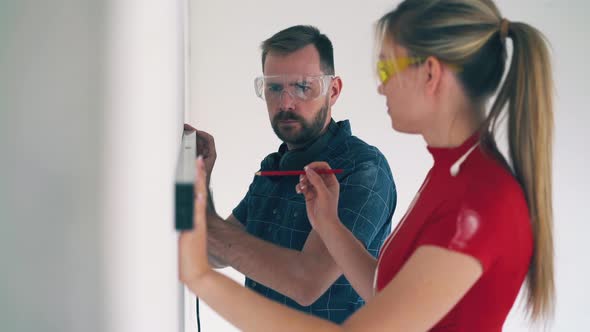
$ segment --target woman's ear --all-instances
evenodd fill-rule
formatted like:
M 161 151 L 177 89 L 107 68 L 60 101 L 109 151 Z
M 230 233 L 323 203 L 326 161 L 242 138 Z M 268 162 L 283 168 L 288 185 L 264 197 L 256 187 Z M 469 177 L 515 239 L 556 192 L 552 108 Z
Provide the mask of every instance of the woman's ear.
M 426 71 L 426 93 L 431 94 L 436 94 L 440 88 L 443 72 L 442 67 L 442 63 L 437 58 L 430 56 L 425 60 L 424 67 Z

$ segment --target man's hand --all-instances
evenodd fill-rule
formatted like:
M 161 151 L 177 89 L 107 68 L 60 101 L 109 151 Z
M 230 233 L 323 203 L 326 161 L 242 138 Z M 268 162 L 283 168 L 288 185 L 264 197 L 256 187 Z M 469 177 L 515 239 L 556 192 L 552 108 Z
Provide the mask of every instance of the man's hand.
M 184 124 L 184 131 L 196 131 L 197 137 L 197 155 L 202 157 L 205 165 L 205 169 L 207 173 L 206 184 L 207 188 L 209 187 L 211 175 L 216 159 L 216 151 L 215 144 L 213 136 L 206 132 L 198 130 L 190 125 L 188 124 Z

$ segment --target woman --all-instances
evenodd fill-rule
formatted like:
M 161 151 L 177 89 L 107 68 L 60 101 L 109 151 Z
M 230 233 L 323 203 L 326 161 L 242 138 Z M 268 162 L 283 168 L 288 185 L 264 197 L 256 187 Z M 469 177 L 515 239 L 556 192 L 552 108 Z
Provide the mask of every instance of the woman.
M 259 296 L 209 268 L 206 253 L 206 193 L 203 163 L 198 160 L 196 231 L 180 235 L 180 278 L 191 290 L 228 320 L 241 329 L 257 331 L 323 330 L 452 331 L 500 331 L 525 279 L 528 308 L 532 318 L 541 320 L 551 314 L 553 298 L 551 180 L 552 110 L 552 85 L 547 47 L 540 33 L 529 25 L 505 21 L 491 0 L 407 0 L 378 21 L 381 50 L 377 67 L 381 83 L 378 91 L 385 96 L 394 130 L 423 135 L 435 162 L 408 211 L 375 260 L 339 221 L 337 213 L 339 186 L 334 175 L 319 175 L 314 170 L 330 167 L 324 163 L 311 163 L 295 189 L 305 196 L 310 221 L 348 280 L 368 303 L 340 326 L 289 309 Z M 494 140 L 494 130 L 507 101 L 510 165 L 499 153 Z M 506 38 L 512 38 L 514 53 L 505 82 L 499 87 L 506 60 Z M 485 104 L 498 88 L 498 95 L 487 115 Z

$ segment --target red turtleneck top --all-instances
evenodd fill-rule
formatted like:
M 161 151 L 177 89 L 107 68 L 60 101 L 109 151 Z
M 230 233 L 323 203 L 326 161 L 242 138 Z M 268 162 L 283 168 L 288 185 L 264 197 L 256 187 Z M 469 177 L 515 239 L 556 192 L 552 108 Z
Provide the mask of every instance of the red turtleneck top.
M 517 181 L 503 164 L 479 147 L 477 134 L 456 148 L 428 148 L 434 159 L 434 164 L 407 212 L 381 249 L 375 279 L 375 289 L 380 292 L 393 278 L 418 247 L 425 245 L 433 245 L 472 256 L 479 261 L 483 269 L 481 277 L 447 315 L 433 327 L 432 331 L 501 331 L 504 322 L 516 298 L 527 273 L 532 255 L 533 241 L 528 209 L 524 193 Z

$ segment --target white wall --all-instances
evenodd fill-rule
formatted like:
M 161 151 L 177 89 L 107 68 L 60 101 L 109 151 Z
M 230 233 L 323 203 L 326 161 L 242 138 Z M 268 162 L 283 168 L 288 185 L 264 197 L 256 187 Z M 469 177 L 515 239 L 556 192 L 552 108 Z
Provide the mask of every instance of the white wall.
M 182 326 L 182 292 L 177 275 L 177 244 L 173 221 L 174 175 L 182 129 L 182 117 L 184 110 L 184 1 L 111 0 L 109 4 L 109 14 L 105 23 L 106 41 L 104 57 L 107 62 L 105 85 L 105 124 L 104 159 L 102 165 L 105 189 L 104 222 L 101 236 L 104 262 L 102 273 L 105 280 L 106 331 L 178 331 Z
M 176 234 L 173 227 L 173 182 L 181 131 L 183 107 L 183 1 L 156 0 L 150 1 L 117 0 L 109 1 L 61 0 L 51 2 L 19 0 L 0 3 L 0 331 L 179 331 L 182 326 L 182 290 L 177 279 Z
M 213 134 L 216 140 L 218 157 L 212 180 L 212 186 L 217 207 L 221 215 L 228 215 L 243 196 L 261 159 L 278 147 L 279 142 L 270 127 L 264 103 L 254 95 L 252 79 L 261 74 L 259 43 L 281 29 L 297 24 L 317 25 L 334 42 L 336 73 L 342 77 L 344 84 L 343 92 L 333 111 L 335 119 L 350 119 L 354 134 L 379 147 L 389 160 L 398 188 L 398 204 L 393 222 L 398 223 L 431 164 L 431 160 L 420 137 L 396 133 L 391 130 L 383 98 L 376 93 L 376 82 L 373 74 L 373 23 L 398 2 L 385 0 L 344 2 L 334 0 L 318 1 L 304 0 L 288 3 L 269 0 L 259 0 L 255 2 L 191 0 L 191 102 L 190 123 Z M 585 16 L 590 7 L 587 1 L 503 0 L 497 2 L 504 15 L 511 20 L 531 23 L 545 33 L 552 44 L 557 96 L 555 101 L 556 131 L 554 150 L 554 196 L 556 252 L 557 309 L 552 331 L 577 331 L 590 324 L 584 299 L 590 295 L 590 263 L 584 257 L 584 238 L 590 231 L 587 221 L 590 213 L 582 207 L 589 195 L 589 180 L 582 172 L 590 167 L 583 143 L 590 141 L 590 135 L 585 128 L 590 119 L 582 93 L 588 91 L 590 72 L 585 59 L 590 50 L 585 39 L 590 26 Z M 202 304 L 201 322 L 204 331 L 230 331 L 234 328 Z M 516 306 L 505 327 L 505 332 L 528 331 L 520 310 Z M 236 279 L 243 280 L 243 275 L 226 268 L 225 273 Z

